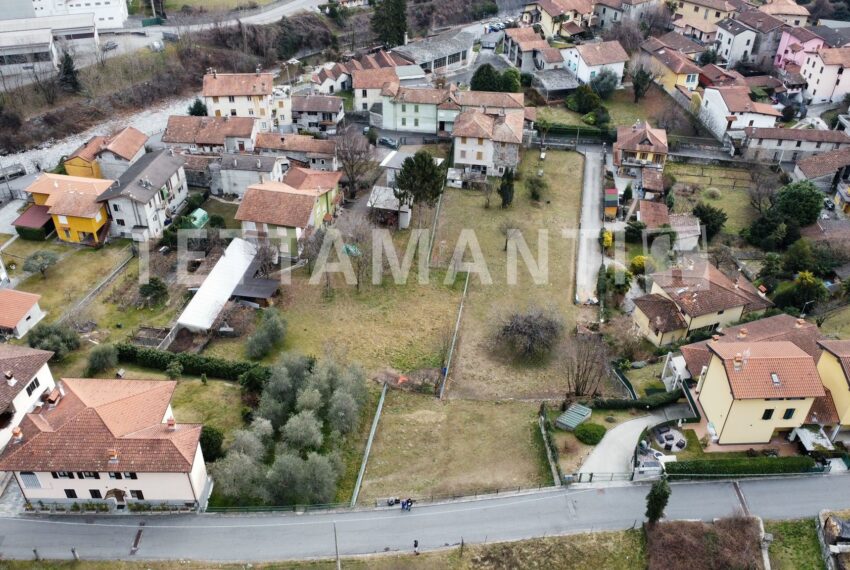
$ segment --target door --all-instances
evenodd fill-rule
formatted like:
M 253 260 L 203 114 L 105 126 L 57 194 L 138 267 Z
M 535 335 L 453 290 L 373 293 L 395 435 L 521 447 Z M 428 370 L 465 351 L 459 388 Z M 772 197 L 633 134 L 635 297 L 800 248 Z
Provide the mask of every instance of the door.
M 245 145 L 244 141 L 239 141 L 238 144 L 238 149 L 240 152 L 244 152 L 245 150 Z

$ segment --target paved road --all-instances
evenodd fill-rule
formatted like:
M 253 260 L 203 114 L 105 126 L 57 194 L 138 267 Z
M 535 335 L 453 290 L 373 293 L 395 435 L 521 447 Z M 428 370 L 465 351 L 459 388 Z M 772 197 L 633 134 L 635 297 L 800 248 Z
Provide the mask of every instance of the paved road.
M 602 181 L 602 153 L 588 150 L 585 154 L 581 219 L 581 229 L 579 237 L 579 247 L 576 271 L 576 301 L 579 303 L 596 302 L 596 286 L 599 267 L 602 263 L 602 255 L 598 240 L 599 231 L 602 226 L 602 207 L 601 203 Z
M 632 485 L 620 487 L 548 490 L 523 495 L 428 506 L 416 506 L 410 514 L 392 509 L 301 515 L 196 516 L 7 518 L 0 519 L 0 557 L 31 560 L 33 547 L 45 558 L 68 559 L 74 546 L 83 559 L 187 559 L 213 561 L 264 561 L 334 556 L 334 522 L 338 536 L 340 554 L 344 556 L 393 551 L 410 552 L 414 538 L 426 550 L 453 545 L 463 540 L 476 543 L 512 540 L 588 531 L 624 529 L 641 524 L 648 485 Z M 850 509 L 850 477 L 838 475 L 740 482 L 740 487 L 749 512 L 767 518 L 813 517 L 823 508 Z M 743 508 L 731 482 L 674 484 L 667 517 L 704 520 L 725 516 Z M 131 549 L 140 529 L 138 551 L 131 555 Z

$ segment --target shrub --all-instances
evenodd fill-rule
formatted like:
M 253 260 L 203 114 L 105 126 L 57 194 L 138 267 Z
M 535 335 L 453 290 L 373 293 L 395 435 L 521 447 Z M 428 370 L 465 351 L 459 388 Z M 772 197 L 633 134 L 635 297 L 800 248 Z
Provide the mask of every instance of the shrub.
M 811 457 L 803 456 L 794 456 L 790 457 L 749 457 L 729 459 L 689 460 L 669 463 L 665 465 L 666 471 L 671 478 L 685 478 L 691 475 L 698 475 L 702 476 L 711 475 L 721 477 L 726 476 L 792 473 L 800 473 L 807 472 L 815 466 L 815 461 Z
M 607 430 L 605 427 L 599 424 L 589 423 L 580 424 L 575 430 L 574 434 L 579 441 L 588 445 L 596 445 L 602 440 Z
M 683 395 L 681 389 L 677 389 L 672 392 L 667 392 L 655 394 L 634 400 L 624 399 L 606 399 L 600 398 L 592 401 L 590 406 L 596 409 L 633 409 L 650 410 L 674 403 L 680 399 Z
M 629 270 L 636 275 L 653 273 L 656 269 L 655 262 L 652 257 L 642 255 L 638 255 L 632 259 L 629 266 Z
M 245 348 L 247 356 L 252 359 L 260 359 L 266 356 L 277 346 L 282 342 L 286 331 L 286 323 L 279 315 L 275 309 L 267 309 L 262 312 L 261 321 L 255 332 L 247 339 Z
M 165 302 L 168 297 L 168 289 L 165 283 L 158 277 L 153 277 L 146 283 L 139 286 L 139 293 L 146 306 L 155 306 Z
M 42 323 L 33 328 L 27 336 L 27 340 L 30 347 L 54 352 L 54 359 L 61 360 L 69 353 L 79 348 L 80 344 L 79 335 L 72 329 L 66 325 L 58 324 L 50 324 Z
M 539 309 L 532 309 L 524 313 L 512 313 L 497 330 L 495 342 L 518 358 L 531 359 L 547 355 L 555 346 L 563 331 L 563 324 L 557 317 L 556 312 Z
M 31 241 L 45 241 L 47 234 L 43 228 L 27 228 L 19 226 L 16 226 L 16 231 L 21 239 Z
M 207 227 L 217 229 L 222 229 L 226 228 L 226 223 L 224 217 L 218 214 L 213 214 L 209 216 Z
M 28 256 L 25 260 L 23 265 L 23 269 L 28 272 L 35 273 L 39 273 L 45 278 L 47 270 L 58 262 L 59 256 L 54 252 L 47 250 L 42 251 L 37 251 Z
M 704 193 L 706 197 L 713 200 L 717 200 L 721 198 L 722 194 L 720 190 L 716 188 L 708 188 Z
M 196 354 L 184 353 L 177 354 L 162 350 L 140 347 L 125 343 L 115 345 L 118 351 L 119 362 L 133 363 L 143 367 L 165 371 L 169 364 L 176 360 L 182 365 L 184 373 L 191 375 L 206 374 L 210 377 L 234 381 L 238 381 L 242 384 L 257 382 L 261 384 L 268 378 L 269 368 L 250 362 L 224 359 Z
M 201 432 L 199 443 L 206 462 L 214 462 L 222 456 L 223 434 L 220 430 L 212 426 L 204 425 Z
M 89 355 L 86 373 L 87 376 L 94 376 L 105 370 L 113 368 L 118 364 L 118 352 L 114 345 L 109 344 L 105 345 L 100 345 L 93 348 Z
M 174 380 L 179 378 L 183 373 L 183 368 L 178 360 L 174 360 L 169 363 L 165 370 L 165 372 L 168 378 Z
M 289 419 L 284 426 L 283 431 L 284 440 L 293 448 L 303 452 L 320 448 L 323 440 L 321 423 L 316 417 L 314 412 L 305 410 L 300 412 Z

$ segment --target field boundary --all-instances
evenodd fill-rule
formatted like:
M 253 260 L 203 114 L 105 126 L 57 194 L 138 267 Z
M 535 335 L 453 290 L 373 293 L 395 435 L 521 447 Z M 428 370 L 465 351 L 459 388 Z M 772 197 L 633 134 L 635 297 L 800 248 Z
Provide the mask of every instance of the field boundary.
M 370 431 L 357 479 L 355 484 L 350 503 L 351 508 L 355 507 L 359 494 L 371 449 L 374 437 L 376 433 L 385 399 L 386 394 L 388 390 L 388 384 L 384 383 Z
M 445 366 L 443 369 L 443 377 L 441 382 L 438 399 L 444 399 L 445 390 L 454 352 L 456 345 L 464 307 L 465 301 L 467 294 L 470 276 L 470 272 L 467 272 L 463 292 L 460 303 L 455 326 Z

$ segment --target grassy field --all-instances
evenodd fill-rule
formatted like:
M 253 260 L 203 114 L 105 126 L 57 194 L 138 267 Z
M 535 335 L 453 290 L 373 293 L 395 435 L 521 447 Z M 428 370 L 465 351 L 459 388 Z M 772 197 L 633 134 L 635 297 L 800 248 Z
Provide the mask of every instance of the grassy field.
M 567 331 L 573 330 L 580 311 L 573 305 L 576 240 L 571 231 L 578 227 L 583 159 L 578 153 L 553 151 L 549 153 L 543 166 L 549 187 L 540 204 L 532 203 L 522 181 L 517 183 L 513 205 L 507 209 L 498 208 L 498 196 L 494 197 L 492 208 L 484 209 L 482 194 L 468 190 L 448 190 L 444 197 L 433 260 L 440 265 L 448 265 L 461 230 L 473 229 L 492 279 L 492 285 L 482 284 L 477 276 L 472 274 L 450 386 L 451 397 L 483 399 L 546 397 L 560 394 L 564 386 L 557 362 L 551 361 L 533 365 L 517 365 L 491 351 L 490 340 L 496 322 L 513 310 L 521 311 L 535 305 L 557 312 L 563 319 Z M 504 236 L 499 228 L 507 220 L 520 230 L 533 256 L 538 256 L 538 229 L 548 230 L 548 280 L 542 285 L 535 284 L 522 262 L 517 263 L 517 285 L 506 285 L 507 265 Z M 520 170 L 523 177 L 534 176 L 538 166 L 536 153 L 526 152 Z
M 750 173 L 747 169 L 671 162 L 666 165 L 664 173 L 674 175 L 678 184 L 697 185 L 699 189 L 694 195 L 677 191 L 674 212 L 690 212 L 695 205 L 701 201 L 720 208 L 727 214 L 728 218 L 722 233 L 737 235 L 740 230 L 749 226 L 758 213 L 751 207 L 748 195 L 748 189 L 751 183 Z M 713 199 L 705 193 L 710 187 L 720 191 L 720 197 Z
M 369 505 L 377 498 L 392 496 L 426 497 L 481 492 L 512 487 L 527 487 L 551 483 L 548 468 L 544 470 L 540 462 L 535 438 L 537 405 L 530 403 L 508 402 L 480 402 L 453 400 L 442 403 L 431 396 L 394 391 L 390 391 L 387 396 L 360 495 L 360 504 Z
M 850 306 L 848 306 L 831 313 L 824 323 L 821 328 L 824 333 L 831 333 L 836 335 L 841 338 L 845 338 L 850 337 Z
M 200 207 L 204 210 L 211 216 L 215 214 L 221 215 L 225 221 L 225 227 L 228 229 L 241 229 L 241 222 L 234 219 L 239 206 L 238 204 L 233 204 L 211 197 L 204 202 Z
M 18 238 L 3 249 L 0 253 L 2 256 L 10 277 L 16 277 L 24 274 L 23 266 L 27 257 L 38 251 L 50 251 L 60 256 L 73 254 L 76 250 L 76 247 L 65 244 L 57 239 L 46 241 L 31 241 Z M 12 237 L 5 234 L 2 237 Z
M 769 549 L 772 568 L 776 570 L 821 570 L 824 566 L 817 536 L 815 519 L 804 519 L 802 520 L 765 522 L 765 531 L 773 534 L 774 540 Z
M 639 396 L 647 396 L 647 389 L 664 390 L 665 388 L 663 383 L 660 379 L 660 375 L 663 369 L 663 360 L 656 363 L 648 365 L 641 369 L 632 369 L 627 372 L 626 376 Z

